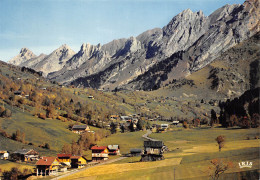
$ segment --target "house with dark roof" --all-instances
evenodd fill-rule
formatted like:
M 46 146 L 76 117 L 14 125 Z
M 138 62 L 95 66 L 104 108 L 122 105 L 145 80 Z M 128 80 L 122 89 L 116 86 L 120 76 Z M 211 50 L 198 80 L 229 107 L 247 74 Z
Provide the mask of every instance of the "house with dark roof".
M 72 156 L 70 157 L 71 161 L 71 168 L 82 168 L 86 166 L 87 164 L 87 159 L 83 156 Z
M 107 146 L 94 146 L 91 148 L 92 152 L 92 161 L 99 161 L 108 160 L 108 154 L 109 152 Z
M 142 149 L 134 148 L 132 149 L 130 149 L 130 156 L 133 156 L 131 157 L 136 156 L 140 156 L 142 153 Z
M 164 159 L 163 155 L 162 155 L 164 151 L 165 146 L 166 147 L 162 141 L 144 141 L 144 153 L 142 155 L 141 161 L 155 161 Z
M 89 131 L 90 129 L 88 125 L 73 125 L 72 130 L 72 132 L 79 134 Z
M 110 155 L 120 155 L 120 149 L 119 145 L 108 145 L 109 156 Z
M 24 161 L 33 161 L 38 160 L 39 156 L 39 153 L 36 151 L 32 149 L 20 149 L 16 151 L 12 154 L 16 156 L 17 156 L 19 160 Z
M 44 176 L 48 175 L 52 175 L 58 172 L 58 170 L 61 165 L 59 159 L 56 157 L 43 157 L 39 159 L 36 164 L 36 174 L 37 176 L 40 175 Z

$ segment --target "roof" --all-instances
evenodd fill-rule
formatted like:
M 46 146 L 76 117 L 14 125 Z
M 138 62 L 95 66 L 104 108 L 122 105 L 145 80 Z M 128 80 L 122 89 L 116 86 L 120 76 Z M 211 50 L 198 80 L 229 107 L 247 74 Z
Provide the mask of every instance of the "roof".
M 55 161 L 56 157 L 43 157 L 37 161 L 36 165 L 53 165 L 51 164 Z
M 31 151 L 35 151 L 32 149 L 20 149 L 16 151 L 13 153 L 18 154 L 23 154 L 24 155 L 30 152 Z M 38 153 L 38 152 L 37 151 L 37 153 Z
M 8 151 L 4 150 L 0 150 L 0 153 L 8 153 Z
M 83 156 L 72 156 L 69 158 L 74 159 L 78 159 L 82 158 L 87 159 Z
M 108 145 L 108 149 L 111 150 L 115 150 L 119 149 L 119 145 Z
M 109 117 L 119 117 L 119 115 L 112 115 Z
M 104 150 L 108 147 L 106 146 L 94 146 L 90 149 L 93 150 Z
M 142 151 L 142 149 L 131 149 L 130 152 L 133 153 L 141 153 Z
M 73 125 L 72 129 L 81 129 L 85 130 L 87 127 L 87 125 Z
M 73 155 L 71 154 L 67 154 L 61 153 L 63 154 L 57 154 L 58 158 L 67 157 L 69 158 Z
M 74 159 L 78 159 L 82 157 L 83 156 L 72 156 L 69 158 Z
M 163 143 L 162 141 L 144 141 L 144 147 L 157 148 L 162 148 L 164 144 Z

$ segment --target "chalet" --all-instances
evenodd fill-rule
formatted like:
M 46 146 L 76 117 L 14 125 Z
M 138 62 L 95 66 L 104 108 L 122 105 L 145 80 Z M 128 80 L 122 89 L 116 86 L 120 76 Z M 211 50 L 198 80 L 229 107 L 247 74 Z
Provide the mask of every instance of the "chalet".
M 105 146 L 94 146 L 91 148 L 92 152 L 92 161 L 97 161 L 108 160 L 108 152 L 109 154 L 107 147 Z
M 120 155 L 120 149 L 119 145 L 108 145 L 109 156 L 110 155 Z
M 7 160 L 9 157 L 9 152 L 4 150 L 0 150 L 0 159 Z
M 72 130 L 74 133 L 80 134 L 90 130 L 89 126 L 87 125 L 73 125 Z
M 68 166 L 71 166 L 71 159 L 70 159 L 72 155 L 73 154 L 67 154 L 63 153 L 61 154 L 57 154 L 57 156 L 61 164 L 64 164 Z
M 94 99 L 94 96 L 88 96 L 89 99 Z
M 37 177 L 39 175 L 52 175 L 58 172 L 58 170 L 60 167 L 61 166 L 60 163 L 59 159 L 56 157 L 43 157 L 39 159 L 36 164 L 36 173 Z
M 166 130 L 168 129 L 169 125 L 170 124 L 161 124 L 161 129 Z
M 162 141 L 144 141 L 144 153 L 142 155 L 141 161 L 153 161 L 160 160 L 164 159 L 163 155 L 162 155 L 164 151 L 165 146 L 164 145 Z
M 22 91 L 14 91 L 14 95 L 22 95 Z
M 81 156 L 72 156 L 70 157 L 71 161 L 71 167 L 74 168 L 82 168 L 87 165 L 87 159 L 85 157 Z
M 136 156 L 140 156 L 142 153 L 142 149 L 138 149 L 134 148 L 135 149 L 130 149 L 130 156 L 133 156 L 131 157 Z
M 178 125 L 179 123 L 179 121 L 173 121 L 172 124 L 174 125 Z
M 32 149 L 21 149 L 16 151 L 12 154 L 14 154 L 22 161 L 33 161 L 38 160 L 39 156 L 39 153 L 36 151 Z
M 124 121 L 132 120 L 132 117 L 130 116 L 120 116 L 120 118 L 123 122 Z
M 111 115 L 110 118 L 110 120 L 118 120 L 119 118 L 119 116 L 117 115 Z

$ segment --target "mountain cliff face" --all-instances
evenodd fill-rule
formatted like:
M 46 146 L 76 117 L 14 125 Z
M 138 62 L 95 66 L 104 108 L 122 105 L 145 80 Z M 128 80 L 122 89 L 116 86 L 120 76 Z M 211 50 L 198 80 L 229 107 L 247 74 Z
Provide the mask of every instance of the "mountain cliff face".
M 66 84 L 72 84 L 85 87 L 102 88 L 112 90 L 116 88 L 127 89 L 142 89 L 147 90 L 152 89 L 156 89 L 170 82 L 174 79 L 179 79 L 187 76 L 211 63 L 215 59 L 228 49 L 245 40 L 252 36 L 259 31 L 259 26 L 260 12 L 258 0 L 247 0 L 243 5 L 227 5 L 215 11 L 209 16 L 205 16 L 202 11 L 197 12 L 193 12 L 189 9 L 182 12 L 173 18 L 165 27 L 152 29 L 145 32 L 136 37 L 131 37 L 127 39 L 123 39 L 115 40 L 104 45 L 97 45 L 83 44 L 79 52 L 75 54 L 70 52 L 67 56 L 59 55 L 58 57 L 65 57 L 61 62 L 57 56 L 51 55 L 32 59 L 16 64 L 27 66 L 44 72 L 48 78 Z

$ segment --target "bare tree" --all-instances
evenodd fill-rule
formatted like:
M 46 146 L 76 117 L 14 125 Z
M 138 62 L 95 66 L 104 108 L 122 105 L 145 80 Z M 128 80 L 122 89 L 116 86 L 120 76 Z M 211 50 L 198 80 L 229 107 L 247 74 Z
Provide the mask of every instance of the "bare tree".
M 211 170 L 213 170 L 213 174 L 211 171 L 210 177 L 214 180 L 218 180 L 220 175 L 224 173 L 227 170 L 233 167 L 233 166 L 232 162 L 226 162 L 222 159 L 215 159 L 211 160 L 212 167 L 211 165 L 209 168 Z
M 224 147 L 225 138 L 226 137 L 221 135 L 219 136 L 215 139 L 217 142 L 219 146 L 219 152 L 222 150 L 220 149 Z

